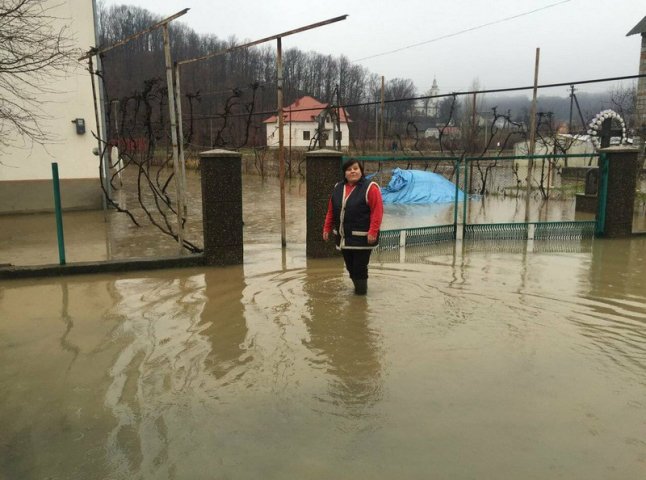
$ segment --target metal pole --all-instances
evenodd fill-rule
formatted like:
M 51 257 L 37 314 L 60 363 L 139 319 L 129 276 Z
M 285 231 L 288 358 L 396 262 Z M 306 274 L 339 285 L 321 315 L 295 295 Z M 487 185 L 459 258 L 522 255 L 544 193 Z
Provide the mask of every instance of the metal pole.
M 180 86 L 180 69 L 176 61 L 174 65 L 175 75 L 175 101 L 177 109 L 178 133 L 179 140 L 178 144 L 179 162 L 181 174 L 181 188 L 183 195 L 183 212 L 182 210 L 183 218 L 183 225 L 186 220 L 187 214 L 187 196 L 186 194 L 187 190 L 185 164 L 184 145 L 183 127 L 181 101 Z
M 459 202 L 459 191 L 460 169 L 460 159 L 456 159 L 455 164 L 456 180 L 455 182 L 456 186 L 455 191 L 456 199 L 455 197 L 454 212 L 454 217 L 453 222 L 454 226 L 453 239 L 457 239 L 457 233 Z M 466 198 L 464 200 L 466 203 Z
M 337 96 L 336 101 L 337 105 L 336 114 L 337 145 L 337 148 L 340 152 L 342 147 L 341 135 L 340 122 L 341 124 L 340 115 L 341 117 L 340 96 L 339 87 L 338 83 L 336 87 L 337 89 Z
M 277 103 L 278 119 L 279 141 L 278 153 L 279 159 L 280 192 L 281 226 L 281 245 L 284 249 L 286 245 L 285 194 L 285 173 L 284 144 L 284 138 L 283 99 L 283 76 L 282 53 L 282 45 L 281 38 L 277 38 Z
M 181 187 L 181 174 L 179 166 L 177 130 L 176 119 L 177 119 L 175 106 L 174 95 L 172 67 L 169 38 L 168 25 L 164 24 L 162 27 L 165 58 L 169 109 L 169 116 L 171 127 L 171 135 L 173 162 L 177 200 L 178 245 L 181 253 L 183 246 L 183 224 L 182 220 L 183 204 L 183 193 Z
M 94 103 L 95 119 L 97 131 L 96 133 L 98 149 L 100 181 L 103 187 L 104 192 L 102 195 L 102 204 L 104 212 L 104 220 L 107 221 L 107 203 L 106 196 L 111 197 L 111 185 L 108 179 L 109 173 L 109 166 L 106 161 L 106 157 L 105 153 L 107 149 L 103 147 L 102 143 L 103 133 L 102 123 L 99 119 L 103 112 L 102 105 L 102 97 L 100 94 L 98 102 L 94 75 L 95 71 L 93 65 L 93 56 L 88 56 L 88 69 L 90 73 Z M 98 82 L 101 81 L 99 76 Z
M 107 168 L 109 162 L 104 154 L 102 155 L 100 138 L 107 139 L 106 124 L 106 117 L 104 107 L 104 86 L 102 76 L 97 76 L 98 90 L 99 88 L 98 96 L 99 100 L 97 105 L 91 58 L 95 55 L 88 53 L 88 58 L 90 61 L 90 78 L 92 82 L 97 133 L 99 140 L 99 148 L 100 162 L 102 162 L 102 167 L 105 171 L 105 179 L 101 178 L 100 181 L 104 182 L 103 184 L 108 196 L 111 196 L 111 184 L 108 179 L 109 171 Z M 94 29 L 94 41 L 97 46 L 99 43 L 99 24 L 97 12 L 97 4 L 96 0 L 92 0 L 92 5 Z M 107 221 L 107 210 L 108 204 L 104 194 L 102 196 L 102 205 L 104 212 L 104 220 Z M 96 63 L 98 71 L 102 70 L 102 64 L 100 55 L 96 51 Z M 101 123 L 98 122 L 100 117 Z
M 468 215 L 467 217 L 468 209 L 468 202 L 469 184 L 470 178 L 468 174 L 468 170 L 467 165 L 470 162 L 465 158 L 463 158 L 464 162 L 464 192 L 465 198 L 464 196 L 463 211 L 463 224 L 462 239 L 464 242 L 465 238 L 466 230 L 468 222 Z
M 379 117 L 378 113 L 379 113 L 378 103 L 376 101 L 375 103 L 375 152 L 379 151 L 378 150 L 379 140 L 378 142 L 379 136 Z
M 470 151 L 475 153 L 476 149 L 477 125 L 477 95 L 474 91 L 472 102 L 472 132 L 471 139 L 469 147 Z
M 384 120 L 385 98 L 385 92 L 384 75 L 381 78 L 381 99 L 380 120 L 379 124 L 380 130 L 380 145 L 382 152 L 384 148 Z
M 234 46 L 230 48 L 214 52 L 195 58 L 183 60 L 177 63 L 182 64 L 181 65 L 195 62 L 222 55 L 239 49 L 243 49 L 258 45 L 267 42 L 280 39 L 291 35 L 334 23 L 346 19 L 348 15 L 343 15 L 338 17 L 337 17 L 320 22 L 277 34 L 270 37 L 267 37 L 244 44 Z
M 533 94 L 530 117 L 530 130 L 528 154 L 530 155 L 530 159 L 528 161 L 526 184 L 527 191 L 526 196 L 526 201 L 525 222 L 529 223 L 529 212 L 533 164 L 533 160 L 531 157 L 535 152 L 536 124 L 537 94 L 540 52 L 540 48 L 536 48 L 534 82 Z
M 53 184 L 55 211 L 59 257 L 59 264 L 62 265 L 66 264 L 65 252 L 64 237 L 62 218 L 61 202 L 59 181 L 58 164 L 54 161 L 51 165 L 52 170 Z
M 109 46 L 96 50 L 91 50 L 78 59 L 80 61 L 84 60 L 94 55 L 98 56 L 117 47 L 125 44 L 133 40 L 153 31 L 158 28 L 167 27 L 169 22 L 187 13 L 191 9 L 187 8 L 175 14 L 160 21 L 148 28 L 140 31 L 121 40 Z M 98 41 L 98 33 L 99 29 L 96 27 L 98 24 L 95 17 L 95 30 L 97 39 Z

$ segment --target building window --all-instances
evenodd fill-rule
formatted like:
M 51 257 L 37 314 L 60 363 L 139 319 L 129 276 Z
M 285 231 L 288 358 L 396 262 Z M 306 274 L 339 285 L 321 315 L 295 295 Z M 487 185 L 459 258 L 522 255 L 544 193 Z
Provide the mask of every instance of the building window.
M 303 140 L 307 140 L 306 141 L 310 140 L 310 131 L 305 130 L 304 132 L 303 130 Z

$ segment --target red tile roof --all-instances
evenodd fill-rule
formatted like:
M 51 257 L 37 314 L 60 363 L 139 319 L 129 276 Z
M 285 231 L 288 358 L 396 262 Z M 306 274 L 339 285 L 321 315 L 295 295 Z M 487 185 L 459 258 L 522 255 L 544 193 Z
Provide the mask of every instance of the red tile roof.
M 320 114 L 322 110 L 326 108 L 329 104 L 322 103 L 310 96 L 305 96 L 298 99 L 293 103 L 287 107 L 283 107 L 283 118 L 285 122 L 312 122 L 316 120 L 316 116 Z M 345 109 L 341 108 L 340 111 L 341 122 L 347 122 L 348 118 Z M 264 123 L 275 123 L 277 120 L 277 115 L 273 115 L 265 120 Z

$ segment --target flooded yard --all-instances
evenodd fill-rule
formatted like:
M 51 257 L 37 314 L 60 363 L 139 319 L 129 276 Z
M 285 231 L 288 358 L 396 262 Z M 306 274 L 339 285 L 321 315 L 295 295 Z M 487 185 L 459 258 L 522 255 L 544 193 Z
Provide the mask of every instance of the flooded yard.
M 122 192 L 115 196 L 122 208 L 130 208 L 141 226 L 136 226 L 126 215 L 115 210 L 82 212 L 64 212 L 63 219 L 67 262 L 100 261 L 105 260 L 176 255 L 180 252 L 175 241 L 150 224 L 138 204 L 133 178 L 130 178 Z M 0 215 L 0 264 L 37 265 L 59 263 L 55 218 L 53 214 Z M 262 179 L 253 175 L 243 175 L 243 200 L 244 240 L 246 244 L 280 244 L 280 192 L 277 178 Z M 431 205 L 386 205 L 382 229 L 396 229 L 453 223 L 454 212 L 452 203 Z M 468 202 L 467 216 L 470 223 L 490 223 L 525 222 L 525 199 L 493 195 L 483 197 L 475 195 Z M 286 181 L 286 232 L 288 245 L 304 245 L 306 233 L 305 182 L 297 178 Z M 594 215 L 575 211 L 574 199 L 541 201 L 537 198 L 530 203 L 530 221 L 594 220 Z M 199 246 L 203 245 L 201 220 L 202 210 L 199 173 L 188 171 L 188 214 L 186 235 L 189 240 Z M 634 215 L 633 230 L 646 232 L 646 204 L 637 204 Z M 459 203 L 459 220 L 463 218 L 463 204 Z M 176 228 L 176 217 L 171 215 L 168 220 Z M 149 206 L 153 200 L 147 199 Z
M 305 191 L 298 181 L 288 185 L 287 250 L 280 250 L 279 194 L 275 181 L 244 177 L 245 264 L 238 266 L 28 280 L 0 281 L 0 479 L 333 479 L 454 478 L 623 480 L 643 477 L 646 467 L 646 235 L 628 239 L 555 242 L 470 242 L 374 253 L 367 297 L 355 297 L 340 258 L 313 260 L 305 258 Z M 178 253 L 175 243 L 150 230 L 133 227 L 123 215 L 88 212 L 64 216 L 69 262 Z M 0 263 L 33 264 L 57 262 L 55 229 L 48 216 L 15 217 L 19 233 L 7 234 L 8 217 L 0 218 Z M 403 222 L 442 218 L 453 215 L 440 207 L 424 212 L 406 208 L 388 210 L 383 228 L 399 228 Z M 199 199 L 192 197 L 189 235 L 200 242 Z M 545 218 L 574 215 L 572 205 L 553 201 Z M 480 210 L 500 212 L 493 204 L 481 204 Z M 42 241 L 51 227 L 52 244 Z

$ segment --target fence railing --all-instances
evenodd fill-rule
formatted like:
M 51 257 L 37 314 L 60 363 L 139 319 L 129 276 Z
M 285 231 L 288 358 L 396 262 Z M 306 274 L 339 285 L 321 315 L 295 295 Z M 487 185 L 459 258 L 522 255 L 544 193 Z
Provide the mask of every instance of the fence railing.
M 604 154 L 583 153 L 579 154 L 554 154 L 475 157 L 436 157 L 382 156 L 354 157 L 363 163 L 366 175 L 374 175 L 382 187 L 386 185 L 394 168 L 417 169 L 438 174 L 455 184 L 456 196 L 439 215 L 433 209 L 437 206 L 425 205 L 414 205 L 403 211 L 386 206 L 380 239 L 379 249 L 386 250 L 409 246 L 429 245 L 458 240 L 562 240 L 592 238 L 599 231 L 605 211 L 607 182 L 603 171 L 608 168 Z M 596 187 L 597 213 L 576 211 L 576 195 L 585 195 L 590 190 L 586 187 L 587 171 L 599 170 L 599 183 Z

